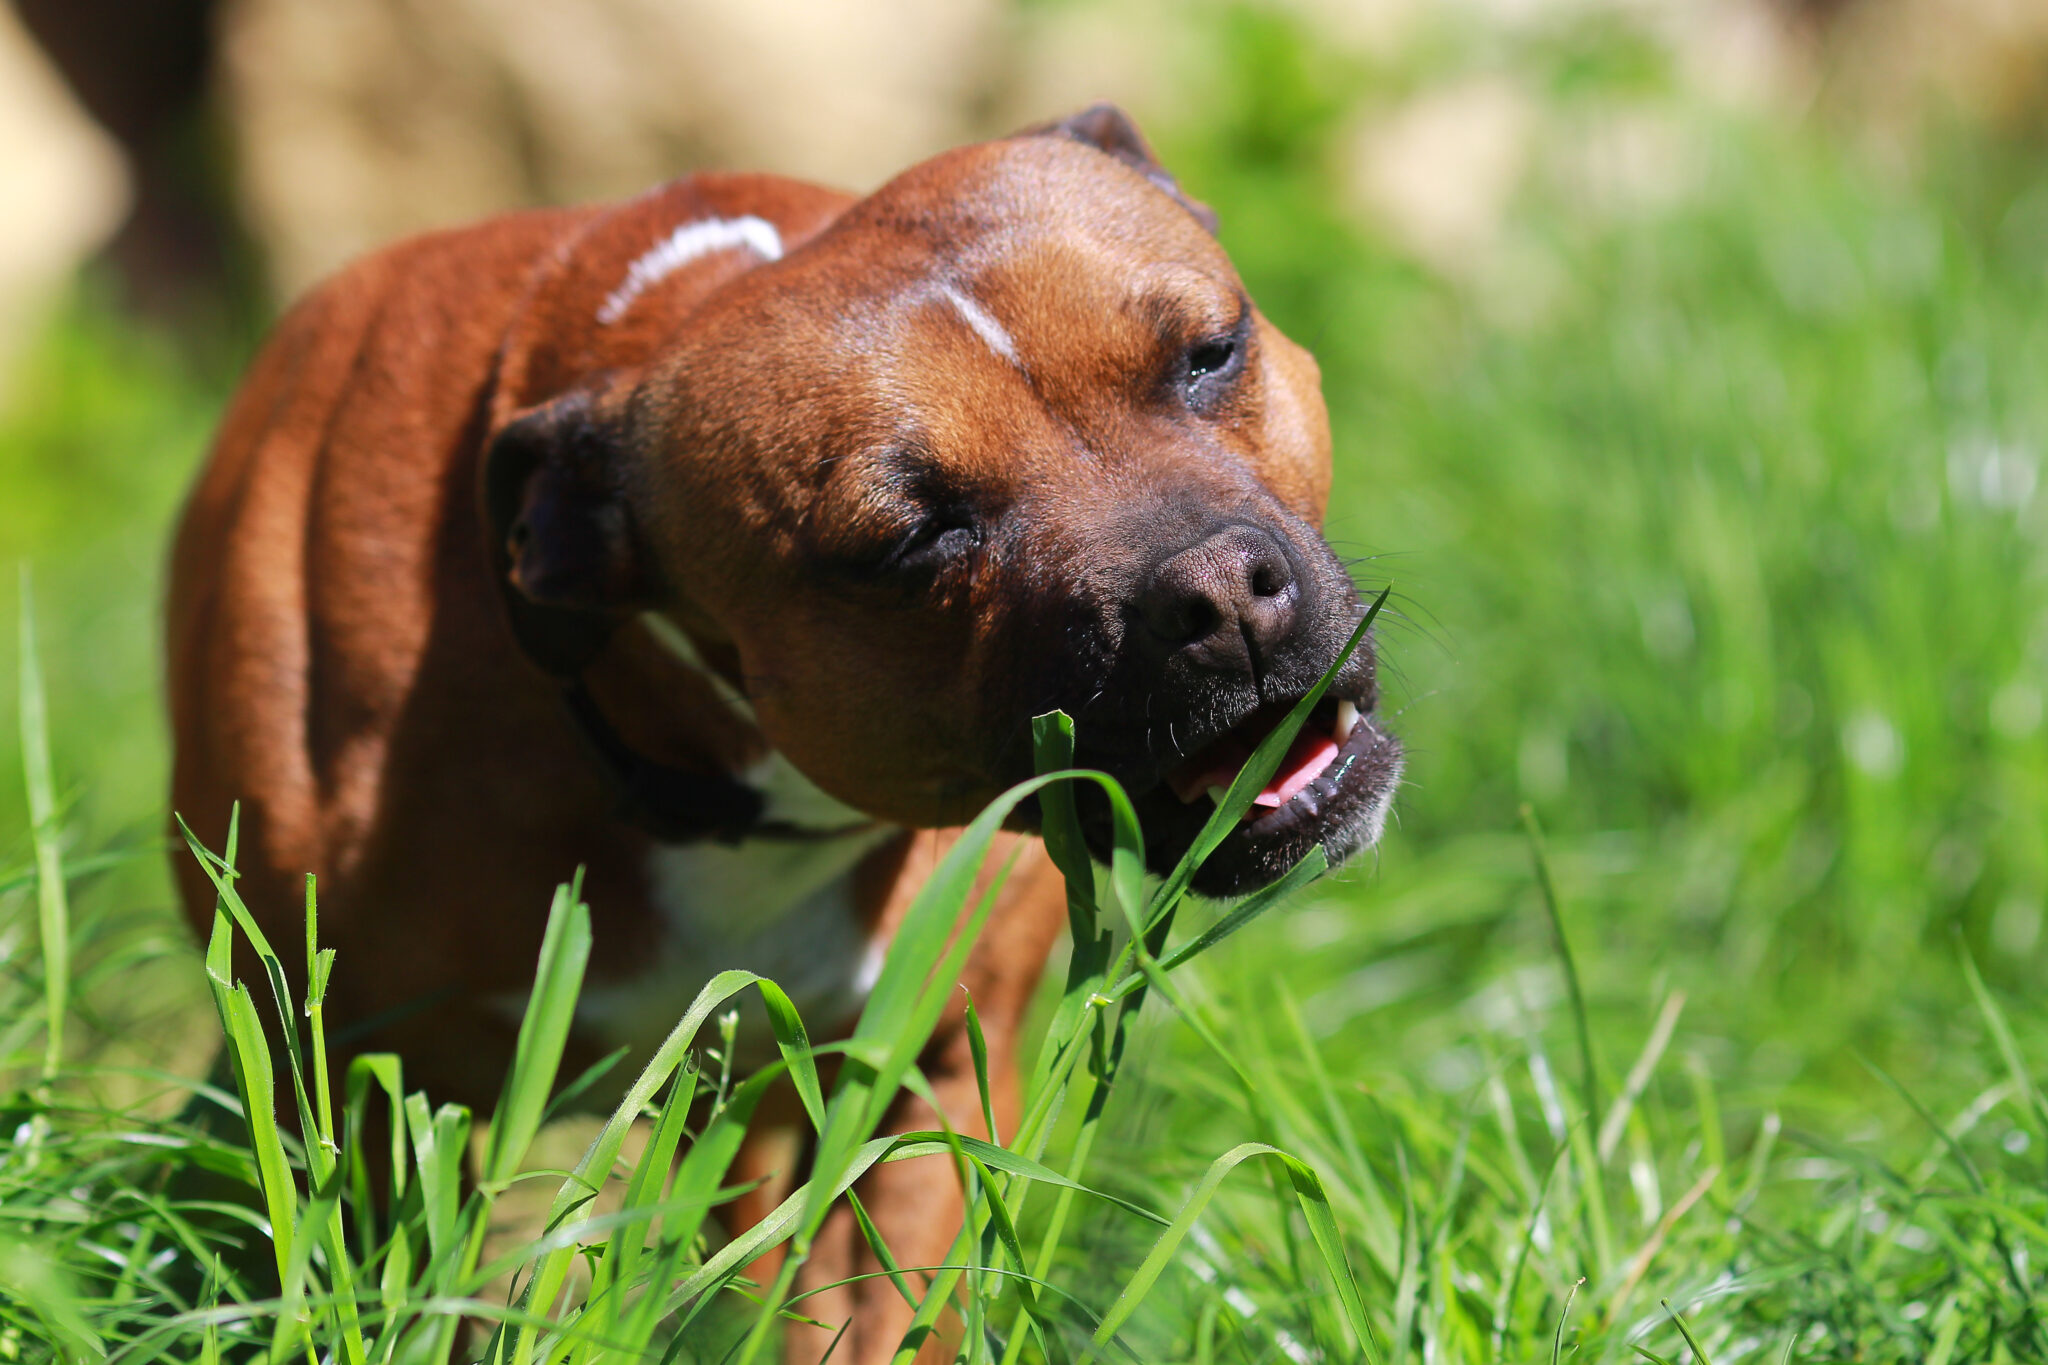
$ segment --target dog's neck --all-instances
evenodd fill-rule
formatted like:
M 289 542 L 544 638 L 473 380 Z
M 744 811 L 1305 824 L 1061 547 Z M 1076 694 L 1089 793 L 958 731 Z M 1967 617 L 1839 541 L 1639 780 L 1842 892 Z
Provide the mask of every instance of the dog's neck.
M 734 775 L 737 781 L 761 795 L 763 802 L 759 823 L 764 829 L 785 830 L 801 835 L 858 833 L 878 826 L 870 817 L 823 791 L 775 749 L 768 748 Z M 741 689 L 709 662 L 689 634 L 668 617 L 656 612 L 642 613 L 639 623 L 670 656 L 704 681 L 716 692 L 722 710 L 758 735 L 761 729 L 753 706 Z
M 823 791 L 777 751 L 763 746 L 753 708 L 740 688 L 709 662 L 688 634 L 667 617 L 646 612 L 630 629 L 661 646 L 663 677 L 677 665 L 716 692 L 718 705 L 696 713 L 728 718 L 730 731 L 747 734 L 746 758 L 730 779 L 759 797 L 754 832 L 731 837 L 660 840 L 647 856 L 648 890 L 664 929 L 652 955 L 637 974 L 590 984 L 578 1006 L 579 1021 L 609 1042 L 655 1047 L 678 1013 L 717 970 L 742 967 L 778 981 L 814 1027 L 840 1028 L 858 1012 L 879 972 L 885 944 L 855 888 L 860 864 L 904 832 L 870 818 Z M 741 1042 L 743 1053 L 755 1063 L 772 1056 L 770 1037 L 750 1011 Z

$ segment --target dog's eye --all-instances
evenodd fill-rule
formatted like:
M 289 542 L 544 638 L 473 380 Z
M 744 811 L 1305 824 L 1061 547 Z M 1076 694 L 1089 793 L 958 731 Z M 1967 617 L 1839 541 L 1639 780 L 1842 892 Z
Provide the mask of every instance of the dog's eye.
M 1190 380 L 1197 381 L 1222 372 L 1229 368 L 1235 360 L 1238 348 L 1235 338 L 1222 338 L 1204 342 L 1191 349 L 1187 358 L 1187 367 Z
M 974 549 L 982 541 L 980 528 L 970 510 L 954 506 L 935 509 L 904 537 L 885 559 L 882 567 L 887 571 L 906 573 L 932 573 Z
M 1207 338 L 1190 346 L 1183 355 L 1180 388 L 1187 405 L 1198 410 L 1205 409 L 1224 397 L 1244 368 L 1245 340 L 1240 333 Z

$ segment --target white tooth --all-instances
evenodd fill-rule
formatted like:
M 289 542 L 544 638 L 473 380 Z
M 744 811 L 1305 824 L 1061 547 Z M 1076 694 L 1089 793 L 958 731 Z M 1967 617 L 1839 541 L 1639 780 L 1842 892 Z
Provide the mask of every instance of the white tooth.
M 1226 798 L 1227 792 L 1225 787 L 1221 785 L 1211 785 L 1207 790 L 1208 795 L 1214 805 L 1220 808 Z
M 1348 700 L 1340 700 L 1337 705 L 1335 721 L 1333 729 L 1333 738 L 1340 744 L 1348 738 L 1359 720 L 1359 712 L 1356 704 Z

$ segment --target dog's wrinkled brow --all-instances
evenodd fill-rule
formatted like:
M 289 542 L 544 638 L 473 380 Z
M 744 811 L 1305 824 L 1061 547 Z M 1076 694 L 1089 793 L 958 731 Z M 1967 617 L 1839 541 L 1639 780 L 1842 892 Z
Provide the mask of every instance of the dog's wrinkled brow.
M 891 498 L 913 500 L 944 476 L 943 467 L 921 434 L 907 433 L 882 443 L 866 445 L 855 450 L 824 454 L 817 466 L 828 478 L 843 477 L 858 481 L 863 500 Z
M 1241 288 L 1222 288 L 1204 278 L 1206 288 L 1191 289 L 1183 282 L 1155 284 L 1134 294 L 1125 306 L 1147 322 L 1157 337 L 1169 344 L 1178 344 L 1199 338 L 1238 336 L 1243 332 L 1253 309 L 1249 298 Z

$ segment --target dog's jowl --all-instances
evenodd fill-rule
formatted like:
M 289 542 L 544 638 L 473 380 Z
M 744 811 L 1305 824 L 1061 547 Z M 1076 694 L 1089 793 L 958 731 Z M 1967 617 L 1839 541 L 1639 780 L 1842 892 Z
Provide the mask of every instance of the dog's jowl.
M 745 966 L 783 982 L 818 1035 L 851 1025 L 894 926 L 946 840 L 944 833 L 1030 771 L 1030 718 L 1057 707 L 1075 717 L 1081 759 L 1128 786 L 1158 866 L 1178 860 L 1250 749 L 1330 667 L 1363 614 L 1354 586 L 1318 531 L 1331 475 L 1316 365 L 1256 310 L 1212 230 L 1120 113 L 1101 107 L 1059 124 L 937 156 L 861 199 L 764 175 L 690 176 L 622 204 L 520 213 L 392 246 L 328 280 L 283 318 L 232 405 L 176 541 L 169 609 L 176 808 L 216 848 L 239 800 L 244 895 L 274 939 L 295 934 L 304 875 L 320 875 L 323 934 L 338 951 L 326 1013 L 358 1049 L 393 1050 L 432 1097 L 488 1107 L 506 1067 L 552 890 L 581 867 L 596 938 L 570 1066 L 631 1043 L 630 1073 L 715 970 Z M 1399 745 L 1377 724 L 1370 646 L 1355 653 L 1253 810 L 1210 859 L 1197 889 L 1231 895 L 1272 880 L 1319 843 L 1338 859 L 1376 840 L 1400 770 Z M 967 968 L 1003 1104 L 1015 1105 L 1014 1034 L 1065 913 L 1058 878 L 1022 828 L 1023 855 Z M 862 1191 L 903 1264 L 937 1262 L 961 1215 L 951 1165 L 933 1158 L 877 1168 Z M 835 1359 L 887 1360 L 909 1314 L 883 1277 L 809 1301 L 807 1312 L 853 1324 Z M 957 1019 L 922 1061 L 953 1124 L 980 1131 L 973 1066 Z M 804 1274 L 821 1285 L 867 1269 L 851 1215 L 839 1213 Z M 213 890 L 189 861 L 179 871 L 194 919 L 210 917 Z M 763 1140 L 741 1166 L 764 1173 L 787 1149 Z M 792 1359 L 816 1359 L 825 1336 L 793 1331 Z M 937 1126 L 907 1098 L 893 1122 Z

